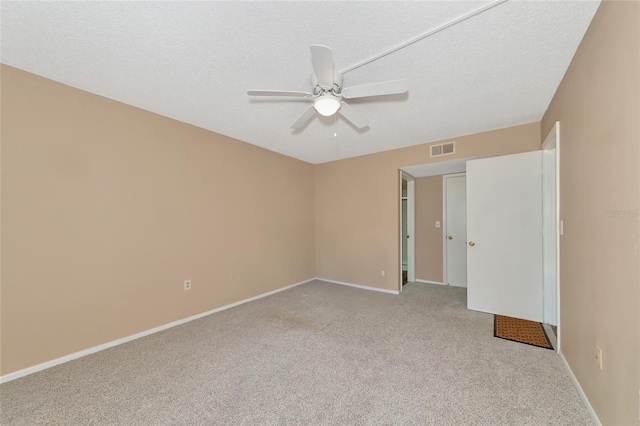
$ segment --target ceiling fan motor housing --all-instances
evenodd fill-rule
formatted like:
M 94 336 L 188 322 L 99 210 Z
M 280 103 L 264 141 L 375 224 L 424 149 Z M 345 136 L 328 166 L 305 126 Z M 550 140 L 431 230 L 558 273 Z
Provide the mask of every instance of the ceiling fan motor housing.
M 325 92 L 331 92 L 335 95 L 341 94 L 342 90 L 343 77 L 341 73 L 334 71 L 333 87 L 324 87 L 319 83 L 315 73 L 311 73 L 311 81 L 314 95 L 320 95 Z

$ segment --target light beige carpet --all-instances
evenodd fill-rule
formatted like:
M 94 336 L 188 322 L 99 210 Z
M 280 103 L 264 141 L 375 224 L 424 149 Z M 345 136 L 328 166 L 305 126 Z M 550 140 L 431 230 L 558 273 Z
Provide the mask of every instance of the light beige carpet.
M 4 425 L 200 425 L 223 424 L 312 424 L 555 425 L 589 425 L 589 415 L 556 352 L 493 338 L 493 316 L 465 310 L 466 289 L 422 284 L 407 283 L 400 297 L 316 281 L 147 337 L 143 338 L 0 386 L 0 422 Z

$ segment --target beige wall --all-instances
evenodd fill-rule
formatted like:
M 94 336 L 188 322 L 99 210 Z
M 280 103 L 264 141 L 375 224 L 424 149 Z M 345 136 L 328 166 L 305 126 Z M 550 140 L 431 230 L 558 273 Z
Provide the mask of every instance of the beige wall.
M 300 281 L 314 277 L 314 166 L 232 139 L 10 68 L 2 65 L 2 238 L 1 375 L 8 373 Z M 193 290 L 183 291 L 183 279 L 193 279 Z
M 640 109 L 639 105 L 640 91 L 640 2 L 605 2 L 601 5 L 543 119 L 542 136 L 546 136 L 555 121 L 560 120 L 561 158 L 561 216 L 564 221 L 564 235 L 561 239 L 561 332 L 563 353 L 601 420 L 608 425 L 638 425 L 638 392 L 640 388 L 640 279 L 639 275 L 640 219 L 637 215 L 607 217 L 606 210 L 636 210 L 640 208 Z M 600 372 L 594 359 L 595 345 L 602 347 L 604 368 Z
M 399 289 L 399 167 L 434 162 L 429 156 L 429 143 L 410 147 L 321 164 L 315 167 L 316 185 L 316 275 L 322 278 L 393 290 Z M 540 122 L 456 138 L 456 154 L 443 158 L 447 160 L 491 153 L 502 155 L 537 150 L 540 146 Z M 386 272 L 385 276 L 380 275 L 382 270 Z
M 435 221 L 443 221 L 443 181 L 442 176 L 430 176 L 432 177 L 419 178 L 415 180 L 415 236 L 416 278 L 429 281 L 443 282 L 443 239 L 442 228 L 435 228 Z

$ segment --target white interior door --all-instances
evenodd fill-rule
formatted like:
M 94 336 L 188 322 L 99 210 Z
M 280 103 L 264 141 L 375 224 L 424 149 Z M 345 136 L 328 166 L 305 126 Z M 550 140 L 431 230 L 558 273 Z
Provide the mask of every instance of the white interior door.
M 466 179 L 464 175 L 457 174 L 450 176 L 443 176 L 444 204 L 444 223 L 445 227 L 444 231 L 445 269 L 445 284 L 453 286 L 463 287 L 467 287 L 467 245 L 466 241 L 467 235 L 466 201 Z
M 540 322 L 543 318 L 542 233 L 542 190 L 541 151 L 469 161 L 467 165 L 467 235 L 468 283 L 467 302 L 470 309 Z

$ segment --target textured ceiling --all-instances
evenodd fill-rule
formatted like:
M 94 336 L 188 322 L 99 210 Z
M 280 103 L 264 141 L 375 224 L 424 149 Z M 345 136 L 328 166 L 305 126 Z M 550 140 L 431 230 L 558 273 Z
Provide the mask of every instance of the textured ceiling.
M 359 131 L 341 118 L 316 116 L 305 128 L 294 132 L 288 127 L 309 107 L 304 99 L 257 99 L 246 96 L 247 89 L 277 89 L 309 91 L 311 67 L 309 45 L 323 44 L 333 48 L 335 66 L 340 71 L 489 3 L 481 1 L 357 2 L 1 2 L 1 62 L 97 94 L 229 136 L 313 163 L 319 163 L 540 120 L 565 72 L 597 8 L 598 1 L 510 1 L 365 66 L 344 74 L 344 87 L 400 78 L 408 79 L 409 94 L 366 101 L 357 99 L 349 103 L 370 121 L 370 127 Z

